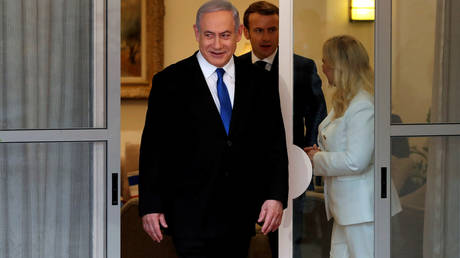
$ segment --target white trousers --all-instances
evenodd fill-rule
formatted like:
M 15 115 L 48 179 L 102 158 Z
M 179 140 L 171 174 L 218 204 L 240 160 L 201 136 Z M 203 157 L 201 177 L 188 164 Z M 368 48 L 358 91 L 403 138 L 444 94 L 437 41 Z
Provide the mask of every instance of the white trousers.
M 331 247 L 330 258 L 374 258 L 374 222 L 370 222 L 350 225 L 343 226 L 338 224 L 334 221 L 331 240 Z

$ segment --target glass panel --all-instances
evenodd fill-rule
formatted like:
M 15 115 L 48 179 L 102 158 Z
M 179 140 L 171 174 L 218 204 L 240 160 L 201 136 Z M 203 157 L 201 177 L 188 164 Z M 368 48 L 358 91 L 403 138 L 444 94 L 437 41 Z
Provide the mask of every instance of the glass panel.
M 327 110 L 331 110 L 331 100 L 334 88 L 330 86 L 326 77 L 321 71 L 322 59 L 322 47 L 324 42 L 328 39 L 333 36 L 345 34 L 351 35 L 361 41 L 368 52 L 371 66 L 374 65 L 374 22 L 350 22 L 348 1 L 336 0 L 315 1 L 293 0 L 294 43 L 294 52 L 299 55 L 313 59 L 318 69 L 318 73 L 322 81 L 322 88 L 326 100 Z
M 100 210 L 105 210 L 105 205 L 99 199 L 96 204 L 94 183 L 102 180 L 98 178 L 104 178 L 105 170 L 94 157 L 106 157 L 98 154 L 105 152 L 104 143 L 74 142 L 68 143 L 0 143 L 0 199 L 3 207 L 0 212 L 0 257 L 10 258 L 23 257 L 79 257 L 84 258 L 93 257 L 94 244 L 98 241 L 97 237 L 105 234 L 105 224 L 99 222 L 106 216 Z M 102 184 L 98 186 L 98 194 L 104 198 L 105 194 L 100 194 Z M 95 218 L 96 210 L 101 218 Z
M 392 137 L 392 149 L 391 172 L 394 185 L 399 194 L 402 211 L 391 218 L 391 258 L 408 258 L 431 257 L 448 258 L 460 256 L 460 248 L 458 244 L 460 240 L 460 194 L 458 188 L 460 184 L 460 174 L 458 170 L 460 163 L 459 155 L 460 149 L 460 136 L 453 137 L 432 137 L 428 138 L 416 137 L 405 138 L 401 137 Z
M 297 198 L 294 203 L 293 234 L 295 236 L 294 247 L 294 257 L 297 258 L 303 257 L 322 258 L 330 258 L 331 238 L 333 224 L 332 220 L 327 220 L 325 209 L 324 193 L 323 192 L 324 188 L 319 185 L 315 185 L 315 189 L 307 191 L 304 197 Z
M 322 71 L 323 43 L 331 37 L 346 34 L 352 36 L 361 42 L 369 55 L 370 64 L 373 68 L 374 52 L 374 22 L 350 22 L 349 13 L 349 1 L 334 0 L 318 1 L 293 0 L 294 19 L 294 51 L 297 55 L 294 60 L 294 143 L 302 148 L 317 144 L 318 126 L 332 108 L 332 97 L 336 87 L 331 87 L 326 76 Z M 330 257 L 332 232 L 333 232 L 334 219 L 328 220 L 326 213 L 326 201 L 331 205 L 331 198 L 327 199 L 326 195 L 332 196 L 330 191 L 339 190 L 338 184 L 344 184 L 345 180 L 337 183 L 337 178 L 348 178 L 343 176 L 325 177 L 315 176 L 312 183 L 314 187 L 310 186 L 307 192 L 294 201 L 293 222 L 293 257 L 323 258 Z M 336 256 L 340 257 L 343 245 L 336 245 Z M 367 226 L 371 236 L 367 239 L 372 239 L 373 225 Z M 369 195 L 369 199 L 372 199 L 372 188 L 364 196 Z M 308 62 L 306 58 L 310 59 L 316 64 L 304 65 Z M 373 178 L 367 178 L 369 185 L 373 185 Z M 372 250 L 373 241 L 367 246 Z M 313 175 L 319 172 L 314 167 Z M 373 210 L 373 205 L 369 204 L 369 210 Z M 355 223 L 346 222 L 347 226 Z M 363 188 L 355 187 L 361 191 Z M 357 181 L 365 182 L 358 178 Z
M 27 129 L 92 128 L 96 122 L 100 125 L 94 118 L 94 103 L 105 103 L 105 96 L 98 94 L 97 102 L 92 99 L 95 95 L 94 68 L 93 32 L 94 30 L 92 0 L 46 1 L 28 1 L 9 1 L 1 3 L 2 13 L 0 31 L 0 84 L 0 129 Z
M 409 123 L 431 123 L 460 122 L 460 90 L 457 86 L 460 79 L 460 19 L 457 14 L 460 9 L 460 2 L 452 0 L 392 0 L 392 7 L 392 113 L 397 116 L 392 116 L 392 124 Z

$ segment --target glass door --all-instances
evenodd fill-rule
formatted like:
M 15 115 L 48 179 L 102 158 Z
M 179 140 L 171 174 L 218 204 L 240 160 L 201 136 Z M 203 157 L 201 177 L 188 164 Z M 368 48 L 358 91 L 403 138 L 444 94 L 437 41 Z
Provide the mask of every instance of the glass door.
M 460 257 L 460 233 L 458 225 L 460 224 L 460 195 L 458 189 L 460 178 L 458 174 L 460 142 L 460 108 L 458 83 L 460 68 L 460 33 L 459 18 L 455 14 L 460 8 L 459 1 L 441 0 L 404 1 L 377 1 L 376 42 L 376 148 L 376 218 L 376 257 Z M 397 214 L 391 214 L 391 209 L 398 201 L 403 209 Z M 390 198 L 389 192 L 393 185 L 397 193 L 394 197 Z
M 300 144 L 302 148 L 317 144 L 318 125 L 331 112 L 333 96 L 336 89 L 329 81 L 323 70 L 323 44 L 330 38 L 340 35 L 349 35 L 361 42 L 369 58 L 369 63 L 372 69 L 374 65 L 374 21 L 355 22 L 350 20 L 350 10 L 349 1 L 336 0 L 316 1 L 287 0 L 280 3 L 280 91 L 286 88 L 288 103 L 283 111 L 287 110 L 291 113 L 284 113 L 284 117 L 293 117 L 289 128 L 293 127 L 294 137 L 288 140 L 297 145 L 295 137 L 297 124 L 305 124 L 305 142 Z M 333 245 L 334 224 L 351 228 L 357 225 L 366 227 L 368 244 L 366 249 L 373 253 L 373 242 L 374 222 L 372 216 L 374 184 L 374 172 L 370 161 L 369 169 L 356 172 L 342 168 L 340 175 L 323 177 L 314 175 L 317 173 L 313 163 L 313 177 L 309 187 L 293 200 L 286 213 L 286 222 L 289 226 L 280 231 L 280 236 L 284 233 L 282 240 L 283 248 L 280 252 L 280 257 L 291 257 L 300 258 L 304 257 L 317 258 L 330 257 L 331 247 L 339 252 L 344 250 L 344 246 L 337 240 L 344 237 L 336 237 Z M 333 210 L 331 193 L 335 190 L 345 187 L 353 187 L 348 193 L 360 191 L 368 198 L 346 200 L 347 193 L 341 202 L 346 202 L 348 206 L 361 207 L 355 210 L 367 208 L 369 216 L 346 222 L 342 220 L 344 215 L 328 217 L 327 212 Z M 374 150 L 370 150 L 367 154 L 372 157 Z M 368 142 L 375 142 L 372 135 Z M 292 131 L 286 126 L 287 133 Z M 315 135 L 309 139 L 309 135 Z M 301 180 L 297 178 L 292 181 Z M 322 149 L 331 152 L 332 150 Z M 302 116 L 303 120 L 298 118 Z
M 1 200 L 3 207 L 0 212 L 0 257 L 90 257 L 94 258 L 119 257 L 119 205 L 118 182 L 119 160 L 119 20 L 119 3 L 115 1 L 89 0 L 53 1 L 7 1 L 0 4 L 2 14 L 0 30 L 0 83 L 0 156 Z
M 338 34 L 352 34 L 366 44 L 375 73 L 375 105 L 374 230 L 374 253 L 376 258 L 401 257 L 460 257 L 460 214 L 459 173 L 460 99 L 458 83 L 460 74 L 460 25 L 459 15 L 454 15 L 460 8 L 457 0 L 390 1 L 376 0 L 376 23 L 364 23 L 344 24 L 343 19 L 347 14 L 349 1 L 306 1 L 280 0 L 280 89 L 285 88 L 285 98 L 292 101 L 294 77 L 293 56 L 294 52 L 313 58 L 318 66 L 322 43 L 329 37 Z M 293 228 L 293 205 L 291 201 L 280 231 L 280 257 L 296 257 L 295 231 L 306 232 L 303 243 L 303 249 L 307 248 L 309 257 L 329 257 L 330 240 L 323 237 L 331 234 L 327 224 L 315 221 L 319 216 L 308 217 L 302 229 Z M 292 117 L 292 106 L 285 105 L 283 111 L 287 110 L 285 117 Z M 326 102 L 330 102 L 329 94 L 322 77 Z M 309 195 L 322 205 L 321 194 Z M 305 210 L 314 212 L 317 205 L 313 202 Z M 319 27 L 321 33 L 311 34 Z M 286 126 L 288 133 L 292 124 Z M 307 41 L 296 41 L 304 37 Z

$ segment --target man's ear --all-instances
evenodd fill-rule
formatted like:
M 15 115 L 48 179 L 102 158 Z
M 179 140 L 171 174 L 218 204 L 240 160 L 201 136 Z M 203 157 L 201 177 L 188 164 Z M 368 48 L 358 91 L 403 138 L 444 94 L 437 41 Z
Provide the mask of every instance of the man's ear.
M 248 29 L 244 26 L 243 27 L 244 31 L 244 35 L 247 40 L 250 40 L 250 34 Z
M 198 43 L 199 39 L 199 31 L 197 26 L 196 25 L 195 23 L 193 26 L 193 27 L 195 34 L 196 40 Z
M 241 40 L 243 28 L 243 25 L 240 24 L 238 29 L 237 36 L 237 42 L 239 42 Z

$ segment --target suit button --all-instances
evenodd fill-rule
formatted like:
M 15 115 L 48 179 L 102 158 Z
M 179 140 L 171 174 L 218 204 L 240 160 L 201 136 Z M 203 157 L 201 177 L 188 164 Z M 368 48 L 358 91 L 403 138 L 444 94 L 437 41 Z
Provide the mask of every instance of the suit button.
M 232 142 L 231 140 L 227 140 L 227 146 L 230 147 L 231 147 L 233 143 Z

